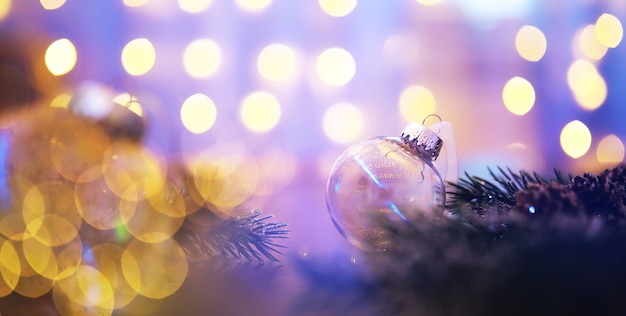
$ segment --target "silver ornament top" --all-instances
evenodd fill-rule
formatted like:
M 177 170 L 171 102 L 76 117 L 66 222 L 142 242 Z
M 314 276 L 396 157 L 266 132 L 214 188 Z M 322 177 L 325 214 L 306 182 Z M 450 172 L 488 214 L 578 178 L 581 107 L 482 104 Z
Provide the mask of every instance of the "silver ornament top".
M 425 126 L 412 122 L 402 131 L 401 136 L 402 141 L 412 149 L 417 154 L 433 161 L 436 160 L 439 155 L 443 142 L 441 138 L 434 132 Z

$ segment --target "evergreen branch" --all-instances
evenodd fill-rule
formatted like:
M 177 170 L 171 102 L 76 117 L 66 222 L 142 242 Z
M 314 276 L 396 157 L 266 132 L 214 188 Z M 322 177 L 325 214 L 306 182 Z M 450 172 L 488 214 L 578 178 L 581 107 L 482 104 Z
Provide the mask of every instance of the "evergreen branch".
M 492 179 L 491 181 L 478 176 L 472 176 L 465 172 L 465 178 L 459 179 L 459 183 L 448 183 L 453 190 L 446 193 L 451 197 L 447 204 L 447 208 L 453 209 L 465 204 L 483 205 L 497 203 L 509 208 L 516 206 L 515 193 L 526 190 L 531 185 L 540 185 L 547 184 L 551 181 L 542 177 L 536 172 L 531 173 L 523 170 L 516 172 L 508 168 L 504 169 L 498 166 L 498 174 L 490 168 L 487 169 Z M 555 171 L 556 181 L 564 185 L 568 183 L 556 168 Z
M 273 241 L 275 240 L 288 238 L 287 224 L 268 222 L 274 215 L 268 215 L 262 216 L 262 210 L 254 210 L 251 215 L 225 220 L 208 231 L 201 233 L 186 230 L 182 230 L 177 234 L 177 238 L 184 250 L 189 254 L 196 256 L 210 257 L 218 254 L 226 258 L 241 259 L 264 261 L 281 262 L 274 254 L 284 254 L 276 248 L 287 248 Z

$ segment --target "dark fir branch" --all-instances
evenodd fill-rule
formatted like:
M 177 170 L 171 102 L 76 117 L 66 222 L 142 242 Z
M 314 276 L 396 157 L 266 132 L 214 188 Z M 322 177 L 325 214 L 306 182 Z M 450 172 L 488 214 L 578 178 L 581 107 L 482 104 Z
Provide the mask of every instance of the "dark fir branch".
M 274 215 L 263 215 L 261 210 L 254 210 L 251 215 L 224 220 L 207 231 L 201 233 L 183 229 L 177 235 L 177 239 L 187 253 L 195 257 L 211 258 L 217 255 L 232 259 L 242 259 L 264 261 L 280 262 L 275 254 L 284 254 L 277 249 L 286 248 L 276 241 L 287 238 L 289 232 L 286 228 L 286 224 L 270 222 Z
M 300 258 L 296 261 L 299 270 L 309 282 L 310 287 L 293 307 L 304 315 L 399 315 L 458 316 L 473 315 L 626 315 L 626 306 L 622 303 L 626 293 L 626 171 L 624 164 L 597 174 L 586 173 L 581 176 L 564 175 L 555 169 L 553 178 L 545 178 L 536 173 L 500 168 L 490 171 L 491 180 L 467 174 L 459 182 L 449 184 L 447 209 L 456 216 L 439 216 L 413 225 L 412 229 L 398 230 L 383 221 L 379 225 L 383 231 L 388 231 L 394 248 L 382 253 L 364 253 L 356 260 L 350 260 L 346 254 L 342 259 Z

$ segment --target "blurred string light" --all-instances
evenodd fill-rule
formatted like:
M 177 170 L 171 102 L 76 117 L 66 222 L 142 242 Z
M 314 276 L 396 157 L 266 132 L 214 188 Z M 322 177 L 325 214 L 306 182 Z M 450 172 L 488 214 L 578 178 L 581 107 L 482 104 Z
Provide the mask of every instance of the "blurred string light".
M 3 1 L 0 1 L 0 21 L 6 18 L 7 17 L 11 10 L 12 4 L 12 0 L 7 0 Z
M 212 0 L 178 0 L 178 5 L 181 10 L 188 13 L 199 13 L 205 11 L 212 4 Z
M 518 54 L 527 61 L 535 62 L 540 60 L 545 54 L 547 47 L 547 41 L 543 32 L 537 27 L 528 25 L 524 25 L 517 33 L 515 40 L 515 44 Z
M 43 8 L 47 10 L 53 10 L 57 9 L 61 7 L 65 4 L 66 0 L 40 0 L 40 2 Z
M 113 102 L 120 105 L 125 107 L 139 116 L 143 116 L 143 110 L 141 104 L 137 99 L 135 96 L 131 95 L 128 93 L 120 93 L 113 97 Z
M 523 17 L 529 13 L 534 2 L 530 0 L 455 0 L 456 3 L 465 16 L 477 27 L 484 28 L 493 28 L 500 21 Z
M 426 116 L 436 112 L 436 105 L 435 98 L 431 91 L 425 87 L 420 85 L 411 85 L 405 89 L 401 94 L 398 101 L 398 105 L 402 116 L 405 120 L 415 122 L 421 122 Z
M 72 98 L 71 94 L 65 93 L 61 93 L 51 100 L 50 105 L 50 107 L 63 108 L 68 108 L 70 102 Z
M 422 5 L 427 6 L 433 6 L 441 3 L 443 1 L 441 0 L 416 0 L 416 2 Z
M 67 38 L 63 38 L 55 41 L 48 47 L 45 53 L 45 62 L 46 66 L 51 73 L 56 76 L 60 76 L 69 73 L 75 66 L 77 59 L 76 49 L 71 41 Z
M 595 110 L 603 104 L 607 96 L 607 86 L 604 79 L 593 64 L 587 60 L 583 59 L 578 59 L 571 64 L 567 73 L 567 81 L 575 99 L 580 106 L 582 108 L 586 110 Z
M 271 4 L 272 0 L 235 0 L 236 5 L 242 9 L 246 11 L 253 12 L 258 12 L 262 11 L 268 7 Z
M 253 158 L 242 145 L 234 143 L 219 143 L 196 155 L 189 164 L 189 170 L 192 171 L 194 182 L 199 193 L 205 201 L 216 207 L 218 212 L 230 215 L 232 209 L 238 206 L 248 199 L 256 190 L 259 179 L 259 170 L 256 162 Z
M 281 114 L 281 107 L 277 98 L 273 95 L 264 91 L 257 91 L 247 96 L 242 102 L 240 108 L 240 117 L 244 125 L 249 129 L 255 132 L 265 132 L 274 128 L 280 120 Z
M 171 295 L 178 290 L 187 276 L 189 268 L 184 251 L 178 243 L 171 238 L 162 242 L 156 243 L 146 243 L 136 240 L 132 241 L 125 249 L 121 258 L 121 269 L 126 281 L 134 291 L 143 296 L 153 299 L 161 299 Z
M 317 73 L 321 80 L 325 83 L 332 86 L 342 86 L 351 81 L 355 74 L 356 70 L 356 64 L 351 54 L 347 50 L 337 47 L 333 47 L 322 52 L 317 58 L 316 67 Z
M 145 38 L 139 38 L 129 41 L 124 47 L 122 51 L 121 58 L 122 64 L 127 73 L 133 76 L 138 76 L 143 75 L 150 71 L 154 65 L 156 60 L 156 52 L 151 42 Z
M 354 10 L 357 5 L 357 0 L 318 0 L 319 4 L 322 10 L 327 14 L 334 17 L 341 17 L 345 16 L 349 14 Z
M 515 76 L 508 81 L 505 85 L 502 92 L 502 99 L 507 109 L 513 114 L 521 116 L 526 114 L 531 110 L 534 105 L 536 96 L 535 91 L 531 83 L 527 80 L 519 76 Z
M 578 31 L 574 38 L 574 42 L 573 42 L 575 57 L 578 51 L 583 55 L 579 57 L 584 57 L 593 60 L 598 60 L 602 59 L 608 50 L 608 48 L 600 43 L 595 33 L 595 24 L 589 24 Z
M 595 24 L 595 33 L 597 37 L 599 42 L 606 46 L 606 47 L 613 48 L 617 47 L 621 41 L 623 37 L 623 28 L 621 23 L 618 18 L 613 15 L 607 13 L 603 13 L 597 20 Z
M 259 169 L 259 184 L 255 190 L 254 194 L 258 196 L 269 196 L 277 193 L 285 187 L 293 178 L 296 174 L 298 163 L 297 155 L 289 149 L 285 148 L 270 148 L 255 155 Z
M 603 163 L 620 163 L 624 161 L 625 150 L 623 142 L 615 135 L 611 134 L 604 137 L 599 143 L 597 148 L 596 155 L 598 162 Z
M 209 130 L 216 121 L 217 113 L 216 107 L 213 101 L 206 95 L 198 93 L 187 98 L 183 103 L 180 112 L 181 121 L 187 130 L 195 134 L 200 134 Z
M 566 124 L 563 128 L 560 134 L 560 143 L 563 150 L 567 155 L 573 158 L 579 158 L 586 154 L 590 148 L 592 140 L 592 136 L 590 130 L 585 124 L 578 120 L 574 120 Z
M 123 0 L 123 2 L 126 6 L 131 7 L 139 7 L 144 5 L 148 3 L 150 1 L 148 0 Z
M 294 75 L 296 67 L 296 56 L 293 50 L 289 46 L 282 44 L 272 44 L 265 47 L 259 54 L 257 61 L 257 68 L 260 74 L 269 81 L 282 81 L 288 79 Z
M 404 34 L 395 34 L 388 36 L 384 43 L 383 49 L 386 56 L 391 61 L 395 63 L 410 65 L 418 61 L 419 55 L 419 46 L 415 37 Z
M 219 46 L 213 41 L 209 39 L 199 39 L 192 42 L 185 48 L 183 56 L 183 64 L 186 71 L 189 75 L 195 78 L 208 78 L 216 73 L 220 66 L 222 58 Z
M 346 102 L 342 102 L 330 106 L 324 113 L 322 123 L 325 134 L 332 141 L 338 143 L 348 143 L 357 139 L 361 133 L 364 125 L 362 114 L 360 109 L 354 105 Z

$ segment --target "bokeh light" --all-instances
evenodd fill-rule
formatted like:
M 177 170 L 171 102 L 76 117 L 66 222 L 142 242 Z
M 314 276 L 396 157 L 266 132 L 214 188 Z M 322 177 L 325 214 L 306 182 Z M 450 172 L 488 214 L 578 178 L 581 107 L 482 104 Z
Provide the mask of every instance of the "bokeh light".
M 534 105 L 536 96 L 535 95 L 535 91 L 531 83 L 522 77 L 517 76 L 510 79 L 505 85 L 502 92 L 502 98 L 506 107 L 511 113 L 522 116 L 529 112 Z
M 262 132 L 269 131 L 277 125 L 280 119 L 281 113 L 281 108 L 278 99 L 273 95 L 264 91 L 257 91 L 247 96 L 242 102 L 239 113 L 243 124 L 249 129 L 256 132 Z
M 214 41 L 207 39 L 199 39 L 190 43 L 185 49 L 183 56 L 183 62 L 186 72 L 191 76 L 195 78 L 206 78 L 214 75 L 219 68 L 222 58 L 220 48 Z
M 63 108 L 68 108 L 70 102 L 72 98 L 71 94 L 65 93 L 61 93 L 51 100 L 50 105 L 50 107 Z
M 569 156 L 576 159 L 581 157 L 587 153 L 590 148 L 592 140 L 592 136 L 590 130 L 585 124 L 578 120 L 574 120 L 564 126 L 560 134 L 560 145 L 564 152 Z
M 293 76 L 296 66 L 296 56 L 293 50 L 289 46 L 282 44 L 272 44 L 265 47 L 259 54 L 257 61 L 257 68 L 260 74 L 265 78 L 272 81 L 280 81 L 288 79 Z
M 199 13 L 206 10 L 212 3 L 212 0 L 178 0 L 178 5 L 181 10 L 188 13 Z
M 515 40 L 516 49 L 519 55 L 526 60 L 534 62 L 539 61 L 545 54 L 547 47 L 547 41 L 543 32 L 537 27 L 528 25 L 524 25 L 517 33 Z
M 265 9 L 271 4 L 272 0 L 234 0 L 237 5 L 237 6 L 246 11 L 255 12 L 263 11 Z
M 54 10 L 59 8 L 65 4 L 66 0 L 40 0 L 40 2 L 43 8 L 47 10 Z
M 45 55 L 45 64 L 48 69 L 53 75 L 58 76 L 66 74 L 74 68 L 77 60 L 77 54 L 76 49 L 71 41 L 66 38 L 65 38 L 54 41 L 47 49 Z
M 418 3 L 425 6 L 433 6 L 438 4 L 442 2 L 442 0 L 416 0 L 417 2 Z
M 345 16 L 351 13 L 357 5 L 357 0 L 318 0 L 319 4 L 322 10 L 327 14 L 334 17 L 340 17 Z
M 198 93 L 187 98 L 183 103 L 180 112 L 181 121 L 187 130 L 195 134 L 200 134 L 206 132 L 212 127 L 216 120 L 217 114 L 217 110 L 213 101 L 206 95 Z
M 567 73 L 567 81 L 575 99 L 580 106 L 582 108 L 586 110 L 594 110 L 601 106 L 606 99 L 608 93 L 606 83 L 604 79 L 598 72 L 594 65 L 589 61 L 582 59 L 578 59 L 571 64 Z
M 597 148 L 596 155 L 598 162 L 603 163 L 620 163 L 624 161 L 625 150 L 624 145 L 620 138 L 615 135 L 611 134 L 604 137 L 599 143 Z
M 245 202 L 256 190 L 259 179 L 259 171 L 256 162 L 241 144 L 233 143 L 219 143 L 205 150 L 196 156 L 189 164 L 189 168 L 192 172 L 194 179 L 194 183 L 200 196 L 208 203 L 216 208 L 215 211 L 226 215 L 231 215 L 232 209 Z
M 156 60 L 156 52 L 151 42 L 145 38 L 140 38 L 129 41 L 122 50 L 121 58 L 122 64 L 127 73 L 133 76 L 138 76 L 143 75 L 150 71 L 154 65 Z
M 329 139 L 337 143 L 348 143 L 357 139 L 361 133 L 364 126 L 363 117 L 359 108 L 352 104 L 344 102 L 331 105 L 324 113 L 322 123 L 324 132 Z
M 123 2 L 126 6 L 131 7 L 139 7 L 144 5 L 148 3 L 150 1 L 148 0 L 123 0 Z
M 436 105 L 435 98 L 431 91 L 425 87 L 420 85 L 411 85 L 402 92 L 399 98 L 398 104 L 402 117 L 408 121 L 415 122 L 420 122 L 428 115 L 435 113 L 436 109 Z
M 580 30 L 575 38 L 574 44 L 576 48 L 580 49 L 580 51 L 584 57 L 594 60 L 598 60 L 602 59 L 608 50 L 608 48 L 600 43 L 595 33 L 595 24 L 589 24 Z
M 595 24 L 595 33 L 599 42 L 604 45 L 610 48 L 614 48 L 619 45 L 623 37 L 623 28 L 621 23 L 618 18 L 613 15 L 607 13 L 603 13 L 597 20 Z
M 143 109 L 141 104 L 137 99 L 136 97 L 128 93 L 121 93 L 113 97 L 113 102 L 117 104 L 125 107 L 139 116 L 143 116 Z
M 347 50 L 337 47 L 333 47 L 324 51 L 318 56 L 316 64 L 316 69 L 319 76 L 324 83 L 333 86 L 341 86 L 347 84 L 354 77 L 356 70 L 356 65 L 353 57 Z
M 11 10 L 12 4 L 12 0 L 7 0 L 5 1 L 0 1 L 0 21 L 7 17 Z

